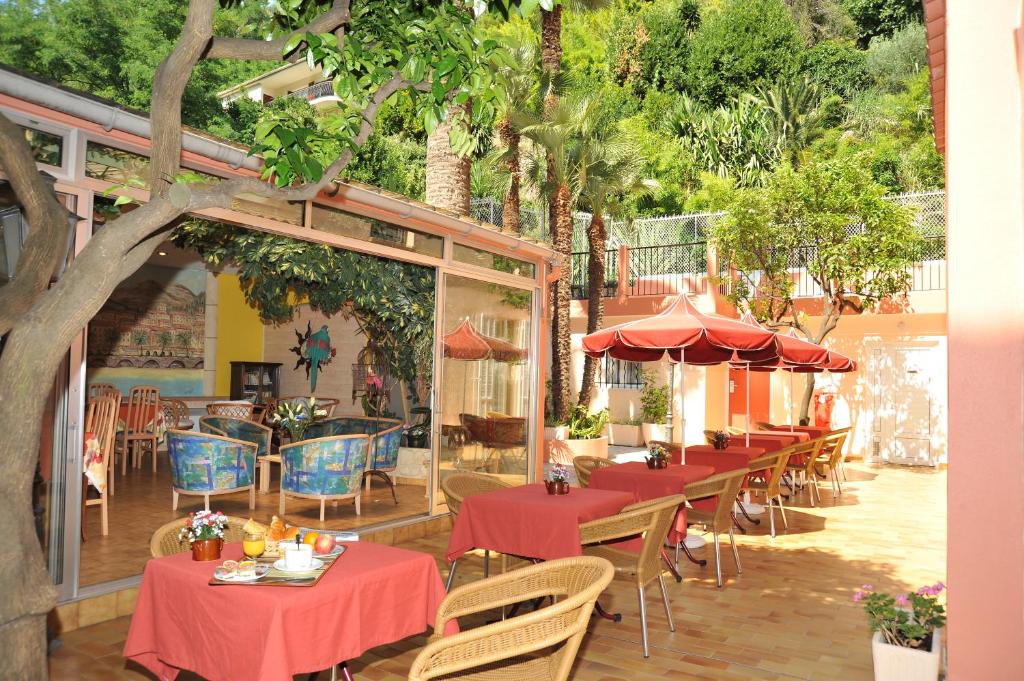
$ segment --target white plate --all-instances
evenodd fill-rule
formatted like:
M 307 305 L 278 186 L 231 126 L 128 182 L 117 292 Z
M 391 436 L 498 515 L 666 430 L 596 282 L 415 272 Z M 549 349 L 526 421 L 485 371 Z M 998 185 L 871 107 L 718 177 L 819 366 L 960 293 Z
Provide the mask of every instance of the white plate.
M 315 571 L 323 566 L 323 562 L 319 559 L 313 558 L 310 567 L 299 569 L 290 569 L 286 567 L 285 560 L 283 558 L 276 561 L 273 565 L 274 568 L 282 572 L 303 573 Z
M 229 577 L 224 577 L 218 576 L 216 569 L 214 576 L 221 581 L 228 582 L 236 582 L 243 583 L 255 581 L 265 576 L 269 572 L 269 568 L 264 565 L 257 565 L 255 568 L 255 574 L 252 576 L 248 576 L 244 577 L 237 574 Z

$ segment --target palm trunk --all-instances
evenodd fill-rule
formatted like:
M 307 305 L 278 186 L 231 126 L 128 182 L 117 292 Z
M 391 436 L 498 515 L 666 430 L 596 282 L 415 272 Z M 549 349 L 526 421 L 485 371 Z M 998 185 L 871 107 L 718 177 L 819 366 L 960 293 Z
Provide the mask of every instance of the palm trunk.
M 564 423 L 568 418 L 571 396 L 571 348 L 570 315 L 571 296 L 570 283 L 571 276 L 564 268 L 562 275 L 556 282 L 554 296 L 554 308 L 552 328 L 552 358 L 551 375 L 553 415 L 558 421 Z M 569 187 L 563 183 L 557 186 L 552 202 L 553 212 L 555 216 L 553 227 L 553 245 L 556 252 L 563 255 L 566 268 L 571 267 L 572 220 Z
M 456 153 L 450 146 L 449 135 L 452 126 L 449 122 L 453 116 L 461 114 L 456 106 L 448 111 L 448 119 L 440 123 L 428 137 L 426 155 L 426 202 L 433 206 L 454 212 L 460 215 L 468 215 L 470 211 L 470 174 L 471 160 Z
M 589 260 L 588 265 L 588 299 L 587 334 L 593 333 L 602 326 L 604 310 L 603 303 L 604 284 L 606 268 L 606 252 L 607 230 L 602 216 L 598 210 L 592 216 L 588 229 Z M 582 381 L 578 403 L 583 406 L 589 408 L 594 387 L 598 360 L 589 356 L 585 356 Z
M 509 190 L 504 197 L 502 215 L 502 230 L 517 234 L 521 234 L 520 215 L 520 164 L 519 151 L 520 137 L 513 127 L 510 120 L 506 118 L 499 123 L 498 128 L 500 138 L 507 151 L 505 166 L 510 178 Z

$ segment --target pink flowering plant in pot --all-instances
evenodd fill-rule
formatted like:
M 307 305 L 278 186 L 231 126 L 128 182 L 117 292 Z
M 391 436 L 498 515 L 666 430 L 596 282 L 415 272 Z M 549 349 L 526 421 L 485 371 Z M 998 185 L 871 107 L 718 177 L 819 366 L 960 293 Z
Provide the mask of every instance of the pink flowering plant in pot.
M 192 548 L 194 560 L 202 561 L 219 559 L 223 544 L 225 530 L 228 524 L 227 516 L 222 513 L 203 510 L 191 514 L 185 521 L 185 525 L 179 532 L 178 536 L 180 541 L 188 540 Z
M 946 621 L 944 606 L 939 602 L 939 596 L 946 588 L 942 581 L 935 584 L 923 586 L 913 592 L 893 596 L 889 594 L 874 591 L 872 585 L 864 585 L 854 593 L 853 600 L 863 605 L 871 629 L 874 634 L 872 647 L 876 681 L 936 681 L 939 670 L 940 632 Z
M 569 494 L 569 472 L 567 466 L 555 463 L 550 467 L 545 485 L 549 494 L 558 495 Z

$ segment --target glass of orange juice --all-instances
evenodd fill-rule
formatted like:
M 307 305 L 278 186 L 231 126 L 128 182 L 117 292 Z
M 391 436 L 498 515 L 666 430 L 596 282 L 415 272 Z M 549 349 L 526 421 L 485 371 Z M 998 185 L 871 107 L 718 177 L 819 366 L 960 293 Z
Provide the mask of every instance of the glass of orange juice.
M 253 532 L 245 532 L 242 543 L 243 553 L 249 558 L 254 560 L 264 553 L 265 549 L 265 537 L 263 533 Z

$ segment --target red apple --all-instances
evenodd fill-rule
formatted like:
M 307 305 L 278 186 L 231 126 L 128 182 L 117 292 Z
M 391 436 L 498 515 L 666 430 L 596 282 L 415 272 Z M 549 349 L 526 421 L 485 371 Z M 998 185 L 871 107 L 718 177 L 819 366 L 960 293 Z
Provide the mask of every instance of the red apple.
M 317 538 L 314 544 L 314 550 L 316 554 L 324 555 L 329 553 L 334 549 L 336 542 L 334 536 L 326 533 L 321 533 Z

